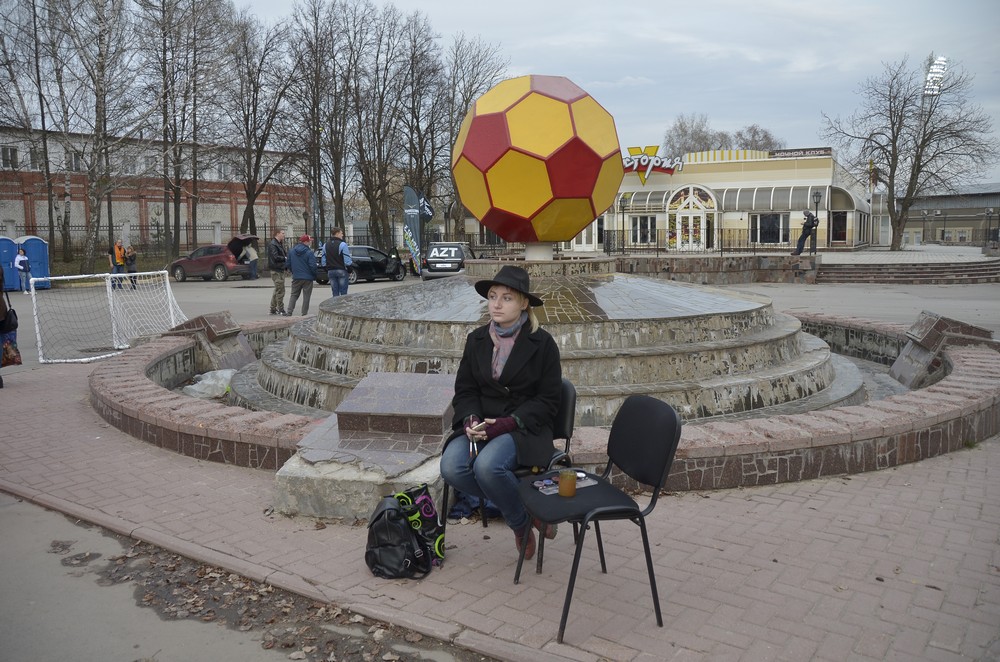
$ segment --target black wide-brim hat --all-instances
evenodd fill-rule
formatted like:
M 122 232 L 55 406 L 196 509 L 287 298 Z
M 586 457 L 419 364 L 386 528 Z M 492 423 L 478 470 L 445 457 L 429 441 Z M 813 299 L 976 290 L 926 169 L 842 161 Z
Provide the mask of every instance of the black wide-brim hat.
M 519 292 L 526 296 L 531 306 L 541 306 L 545 303 L 538 297 L 530 293 L 530 282 L 529 275 L 523 268 L 511 265 L 504 265 L 492 280 L 482 280 L 475 283 L 475 290 L 484 298 L 488 298 L 490 288 L 496 285 L 502 285 Z

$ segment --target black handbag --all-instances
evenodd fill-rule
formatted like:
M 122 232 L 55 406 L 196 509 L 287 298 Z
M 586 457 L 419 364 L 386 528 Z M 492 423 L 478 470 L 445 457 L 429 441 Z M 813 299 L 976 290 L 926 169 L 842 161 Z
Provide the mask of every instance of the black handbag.
M 392 579 L 397 578 L 423 579 L 431 572 L 431 553 L 410 523 L 399 501 L 393 495 L 383 498 L 371 516 L 368 526 L 368 537 L 365 554 L 365 562 L 375 576 Z
M 6 333 L 14 331 L 18 328 L 18 318 L 15 310 L 11 305 L 9 293 L 4 292 L 7 299 L 7 311 L 6 315 L 2 321 L 0 321 L 0 333 Z

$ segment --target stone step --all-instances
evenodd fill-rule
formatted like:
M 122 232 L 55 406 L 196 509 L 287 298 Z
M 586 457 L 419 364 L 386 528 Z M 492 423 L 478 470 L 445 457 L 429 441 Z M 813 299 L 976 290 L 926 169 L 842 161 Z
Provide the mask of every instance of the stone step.
M 565 349 L 561 351 L 564 372 L 572 381 L 597 385 L 661 381 L 663 372 L 673 373 L 675 379 L 702 378 L 714 375 L 740 374 L 755 370 L 759 366 L 783 362 L 793 358 L 798 350 L 797 336 L 801 327 L 799 321 L 791 316 L 776 314 L 772 326 L 739 337 L 676 345 L 578 349 Z M 461 359 L 461 347 L 444 350 L 389 346 L 328 337 L 315 331 L 315 319 L 308 319 L 293 326 L 284 354 L 284 359 L 315 369 L 358 379 L 371 371 L 455 374 Z M 548 329 L 557 339 L 565 336 L 561 325 L 554 325 Z
M 273 411 L 285 414 L 297 414 L 317 419 L 330 416 L 331 412 L 327 410 L 294 403 L 271 394 L 260 385 L 258 377 L 259 362 L 253 362 L 238 370 L 230 381 L 230 392 L 228 398 L 230 404 L 255 411 Z
M 289 340 L 274 343 L 265 348 L 258 363 L 257 374 L 258 385 L 268 394 L 295 404 L 332 412 L 359 382 L 360 377 L 352 377 L 315 368 L 290 360 L 285 355 L 285 348 Z
M 543 320 L 543 326 L 549 330 L 558 329 L 557 338 L 561 351 L 591 347 L 622 348 L 704 342 L 732 338 L 766 329 L 773 324 L 774 314 L 770 301 L 758 295 L 741 293 L 748 301 L 748 310 L 727 311 L 674 317 L 631 319 L 610 319 L 598 316 L 575 323 L 564 321 L 564 317 L 552 311 L 550 319 Z M 410 350 L 437 350 L 462 349 L 469 331 L 489 321 L 485 316 L 463 322 L 443 322 L 403 318 L 394 320 L 383 317 L 374 318 L 367 316 L 371 311 L 363 306 L 349 307 L 324 301 L 310 328 L 316 338 L 333 338 L 370 345 L 406 348 Z M 552 303 L 545 306 L 554 309 L 556 304 Z
M 915 284 L 967 284 L 996 282 L 1000 281 L 1000 260 L 985 260 L 987 261 L 932 264 L 911 264 L 855 265 L 843 264 L 821 265 L 817 272 L 817 281 L 822 282 L 893 282 Z
M 686 420 L 702 418 L 709 413 L 730 414 L 785 403 L 820 393 L 832 385 L 836 376 L 829 348 L 824 342 L 812 336 L 801 334 L 802 347 L 798 356 L 784 363 L 759 368 L 752 374 L 716 376 L 697 380 L 684 380 L 597 386 L 576 382 L 578 400 L 577 409 L 577 424 L 587 426 L 608 425 L 626 397 L 634 393 L 646 394 L 671 403 Z
M 625 397 L 632 393 L 646 393 L 673 403 L 687 418 L 699 418 L 710 412 L 733 413 L 757 406 L 769 406 L 816 393 L 828 388 L 834 378 L 829 349 L 825 343 L 817 338 L 798 332 L 798 321 L 781 314 L 780 319 L 793 333 L 785 335 L 783 343 L 790 346 L 778 360 L 751 365 L 743 372 L 727 370 L 702 359 L 709 354 L 703 349 L 698 357 L 677 351 L 650 360 L 648 347 L 644 358 L 653 368 L 644 373 L 645 379 L 628 380 L 619 372 L 607 373 L 608 366 L 621 366 L 624 360 L 615 356 L 603 360 L 563 358 L 563 374 L 577 385 L 579 402 L 578 411 L 582 425 L 603 425 L 609 422 Z M 333 373 L 302 365 L 288 358 L 281 344 L 274 344 L 263 352 L 256 377 L 263 393 L 301 405 L 332 412 L 361 379 Z M 753 352 L 754 343 L 750 342 L 731 350 Z M 774 348 L 775 342 L 760 339 L 763 351 Z M 248 400 L 257 396 L 241 386 L 240 395 Z M 729 341 L 705 344 L 726 345 Z M 634 358 L 643 361 L 641 351 Z
M 788 413 L 799 413 L 815 409 L 859 403 L 864 400 L 857 368 L 847 359 L 828 353 L 824 344 L 807 335 L 806 343 L 812 347 L 804 356 L 780 369 L 763 372 L 752 378 L 736 380 L 718 378 L 697 383 L 695 391 L 703 397 L 709 393 L 718 403 L 718 393 L 736 391 L 736 398 L 732 400 L 733 411 L 708 418 L 712 420 L 752 418 Z M 237 373 L 232 382 L 231 398 L 235 404 L 256 410 L 270 410 L 321 418 L 329 415 L 336 404 L 329 410 L 295 404 L 267 392 L 257 381 L 258 364 L 251 364 Z M 675 404 L 688 420 L 700 419 L 693 403 L 677 385 L 656 383 L 630 385 L 608 409 L 615 409 L 630 393 L 644 393 Z M 578 425 L 599 425 L 598 420 L 607 417 L 607 412 L 598 417 L 596 408 L 615 392 L 609 387 L 595 387 L 579 384 L 578 388 Z M 797 384 L 803 380 L 803 375 L 816 385 L 827 381 L 824 387 L 810 393 L 796 401 L 784 401 L 768 405 L 758 410 L 746 411 L 745 406 L 756 388 L 759 403 L 765 395 L 786 392 L 802 393 Z M 340 380 L 329 380 L 339 383 L 331 388 L 342 392 L 341 400 L 349 394 L 354 386 Z M 821 379 L 818 373 L 826 371 L 825 358 L 830 360 L 833 371 L 833 380 Z M 286 364 L 287 368 L 295 370 L 294 364 Z M 300 384 L 298 392 L 305 392 Z
M 702 418 L 692 422 L 694 424 L 719 421 L 734 421 L 804 413 L 841 406 L 860 405 L 868 400 L 864 379 L 857 365 L 848 358 L 835 354 L 831 354 L 831 361 L 834 367 L 835 375 L 833 383 L 827 388 L 798 400 L 773 405 L 755 410 L 731 413 Z

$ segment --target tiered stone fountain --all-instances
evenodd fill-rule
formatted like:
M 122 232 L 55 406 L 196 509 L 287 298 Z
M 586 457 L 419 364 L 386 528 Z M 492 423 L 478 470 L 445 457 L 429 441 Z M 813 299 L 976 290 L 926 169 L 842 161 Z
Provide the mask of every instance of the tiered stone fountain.
M 487 321 L 486 303 L 472 288 L 473 281 L 494 276 L 499 266 L 495 261 L 467 262 L 467 275 L 330 299 L 321 303 L 318 316 L 294 324 L 288 339 L 265 348 L 260 361 L 243 369 L 231 383 L 235 400 L 249 408 L 299 413 L 330 420 L 300 443 L 298 451 L 276 475 L 275 506 L 280 511 L 323 516 L 365 517 L 378 496 L 417 482 L 438 480 L 436 459 L 442 435 L 450 426 L 450 390 L 468 332 Z M 520 261 L 531 275 L 532 289 L 546 301 L 536 312 L 560 347 L 563 373 L 577 388 L 576 426 L 609 426 L 625 397 L 641 392 L 670 402 L 687 420 L 786 413 L 863 401 L 863 380 L 851 362 L 832 354 L 825 342 L 802 332 L 798 319 L 775 313 L 768 299 L 752 295 L 735 296 L 715 289 L 646 277 L 613 273 L 610 259 Z
M 631 393 L 646 393 L 672 403 L 687 420 L 757 411 L 806 400 L 800 405 L 809 409 L 863 397 L 860 378 L 848 380 L 854 385 L 833 395 L 826 393 L 835 382 L 835 359 L 824 342 L 802 332 L 797 319 L 775 312 L 767 299 L 652 278 L 615 274 L 610 259 L 521 261 L 531 275 L 533 288 L 546 302 L 538 311 L 542 323 L 560 345 L 563 372 L 578 389 L 577 425 L 608 426 L 622 401 Z M 364 376 L 373 372 L 455 374 L 467 332 L 487 320 L 485 302 L 472 288 L 473 281 L 494 276 L 498 263 L 478 260 L 467 264 L 467 275 L 327 300 L 320 305 L 319 314 L 292 327 L 289 340 L 267 347 L 258 364 L 248 367 L 233 384 L 237 399 L 251 408 L 273 408 L 275 398 L 287 404 L 281 409 L 321 416 L 331 413 Z

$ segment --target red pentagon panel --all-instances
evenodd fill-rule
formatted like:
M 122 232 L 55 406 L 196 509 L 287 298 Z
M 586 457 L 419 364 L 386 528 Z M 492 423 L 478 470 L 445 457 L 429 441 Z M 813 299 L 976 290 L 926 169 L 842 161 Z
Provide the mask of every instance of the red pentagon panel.
M 571 103 L 588 95 L 585 91 L 567 78 L 558 76 L 533 75 L 531 80 L 532 86 L 532 90 L 553 98 L 565 101 Z
M 486 115 L 473 117 L 469 133 L 476 135 L 476 141 L 467 141 L 461 153 L 478 169 L 485 172 L 510 148 L 510 142 L 505 113 L 493 113 Z
M 600 157 L 578 137 L 574 137 L 546 159 L 546 166 L 554 198 L 589 198 L 592 193 L 603 163 Z
M 509 242 L 537 242 L 538 238 L 530 222 L 520 216 L 495 208 L 491 208 L 480 221 L 485 225 Z

